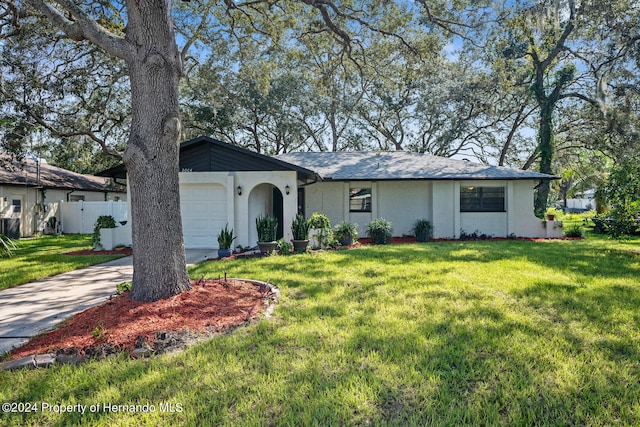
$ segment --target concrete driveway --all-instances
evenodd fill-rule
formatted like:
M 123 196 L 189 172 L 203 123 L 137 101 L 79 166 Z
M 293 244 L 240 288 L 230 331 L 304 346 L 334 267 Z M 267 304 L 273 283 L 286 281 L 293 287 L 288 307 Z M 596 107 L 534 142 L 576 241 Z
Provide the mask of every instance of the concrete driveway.
M 29 338 L 54 327 L 60 322 L 76 313 L 101 303 L 114 294 L 116 285 L 132 279 L 132 257 L 129 256 L 105 263 L 70 272 L 0 291 L 0 355 L 27 342 Z M 192 265 L 207 259 L 217 257 L 217 250 L 186 250 L 187 265 Z

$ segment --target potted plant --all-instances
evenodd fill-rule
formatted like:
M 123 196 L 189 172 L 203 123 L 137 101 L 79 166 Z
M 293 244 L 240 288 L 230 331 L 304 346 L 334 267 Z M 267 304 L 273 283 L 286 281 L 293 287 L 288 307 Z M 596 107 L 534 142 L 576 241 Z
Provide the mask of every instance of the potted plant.
M 299 214 L 294 218 L 291 227 L 293 237 L 292 244 L 295 252 L 304 252 L 309 244 L 309 224 L 303 215 Z
M 261 253 L 265 254 L 269 254 L 273 252 L 277 245 L 277 233 L 278 219 L 265 214 L 256 218 L 256 227 L 258 235 L 258 243 Z
M 336 240 L 340 242 L 341 245 L 346 246 L 351 245 L 357 239 L 358 235 L 357 228 L 357 224 L 354 224 L 344 221 L 334 227 L 334 236 Z
M 554 221 L 557 216 L 558 216 L 559 212 L 557 209 L 553 208 L 548 208 L 546 212 L 546 217 L 548 221 Z
M 373 243 L 380 244 L 386 244 L 390 242 L 392 237 L 392 224 L 388 221 L 384 219 L 376 219 L 367 224 L 367 232 L 368 236 L 372 239 Z
M 221 230 L 217 237 L 218 242 L 219 246 L 218 255 L 220 258 L 227 257 L 231 255 L 232 251 L 230 250 L 232 243 L 236 238 L 233 234 L 233 229 L 228 230 L 228 224 L 226 224 L 224 229 Z
M 412 230 L 418 242 L 426 242 L 432 237 L 433 233 L 433 227 L 429 220 L 424 219 L 420 219 L 415 222 Z

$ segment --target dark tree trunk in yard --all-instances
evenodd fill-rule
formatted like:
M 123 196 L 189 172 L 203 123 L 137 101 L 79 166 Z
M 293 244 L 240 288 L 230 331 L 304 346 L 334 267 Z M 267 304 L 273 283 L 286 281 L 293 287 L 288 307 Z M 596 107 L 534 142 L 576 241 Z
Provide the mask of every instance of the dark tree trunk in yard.
M 27 4 L 44 15 L 69 38 L 77 41 L 88 40 L 113 55 L 124 60 L 128 66 L 132 95 L 132 111 L 130 135 L 123 159 L 127 168 L 130 193 L 134 272 L 131 296 L 134 300 L 153 301 L 172 296 L 191 288 L 186 268 L 180 210 L 178 166 L 180 127 L 178 96 L 178 84 L 182 74 L 182 58 L 175 41 L 170 0 L 126 0 L 127 24 L 124 39 L 103 27 L 71 0 L 57 0 L 55 4 L 40 0 L 26 0 Z
M 128 171 L 131 207 L 133 248 L 135 252 L 133 283 L 131 298 L 142 301 L 152 301 L 172 296 L 190 288 L 186 267 L 180 211 L 178 168 L 180 132 L 178 85 L 182 71 L 181 57 L 175 41 L 169 1 L 131 0 L 127 2 L 129 20 L 126 39 L 135 51 L 127 59 L 132 91 L 132 115 L 131 132 L 123 159 Z

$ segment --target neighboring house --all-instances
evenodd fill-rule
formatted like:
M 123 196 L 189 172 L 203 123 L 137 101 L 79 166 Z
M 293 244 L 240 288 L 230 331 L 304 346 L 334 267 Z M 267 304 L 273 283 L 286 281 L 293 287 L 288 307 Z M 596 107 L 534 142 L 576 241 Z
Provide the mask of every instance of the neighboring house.
M 548 224 L 533 216 L 533 190 L 540 179 L 555 179 L 551 175 L 479 164 L 409 152 L 326 152 L 294 153 L 269 157 L 206 137 L 200 137 L 180 144 L 180 176 L 181 210 L 186 248 L 217 248 L 217 234 L 227 223 L 238 237 L 235 244 L 254 247 L 258 238 L 254 222 L 258 216 L 267 213 L 279 218 L 279 236 L 292 239 L 290 225 L 296 214 L 301 213 L 308 217 L 315 211 L 327 214 L 333 225 L 344 220 L 357 223 L 362 236 L 366 224 L 373 219 L 384 218 L 393 223 L 394 235 L 410 234 L 413 223 L 418 219 L 428 219 L 434 225 L 434 238 L 458 238 L 462 231 L 469 233 L 477 232 L 495 236 L 548 237 L 562 235 L 556 223 Z M 99 174 L 116 178 L 126 179 L 126 169 L 121 165 Z
M 6 155 L 0 165 L 0 230 L 13 237 L 28 237 L 39 231 L 43 230 L 49 217 L 57 215 L 51 209 L 55 202 L 126 200 L 126 190 L 124 186 L 112 183 L 112 179 L 77 173 L 49 165 L 45 162 L 26 159 L 19 161 L 10 161 Z

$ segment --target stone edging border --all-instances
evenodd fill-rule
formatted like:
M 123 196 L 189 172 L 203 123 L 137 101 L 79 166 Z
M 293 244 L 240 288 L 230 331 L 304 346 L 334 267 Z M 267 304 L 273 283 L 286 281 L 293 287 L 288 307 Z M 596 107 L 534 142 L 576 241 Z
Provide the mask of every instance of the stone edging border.
M 48 353 L 50 354 L 38 354 L 27 356 L 14 360 L 4 362 L 0 362 L 0 370 L 8 371 L 26 368 L 32 369 L 39 368 L 47 368 L 57 364 L 79 364 L 89 359 L 79 355 L 69 355 Z M 264 313 L 264 318 L 270 319 L 272 315 L 281 292 L 273 285 L 267 282 L 257 280 L 238 278 L 227 278 L 227 280 L 235 280 L 247 282 L 269 290 L 270 294 L 264 298 L 264 302 L 267 307 Z M 134 358 L 151 357 L 150 351 L 146 348 L 135 349 L 130 355 Z

